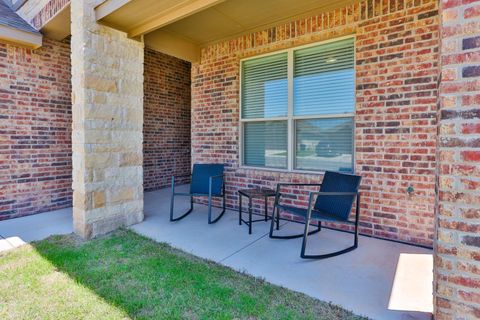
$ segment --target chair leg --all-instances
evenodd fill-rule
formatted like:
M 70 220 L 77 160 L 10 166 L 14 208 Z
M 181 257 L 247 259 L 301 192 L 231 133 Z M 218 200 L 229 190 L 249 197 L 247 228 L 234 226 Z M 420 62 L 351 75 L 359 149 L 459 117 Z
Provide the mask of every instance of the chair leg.
M 213 195 L 209 194 L 208 199 L 208 222 L 210 225 L 211 221 L 211 217 L 212 205 L 212 196 Z
M 239 225 L 242 225 L 242 196 L 239 192 Z
M 294 235 L 281 236 L 273 235 L 273 230 L 275 217 L 273 216 L 270 230 L 269 237 L 273 239 L 294 239 L 303 237 L 304 235 L 303 233 Z M 274 216 L 276 211 L 277 213 L 277 230 L 279 230 L 278 225 L 279 227 L 280 213 L 278 207 L 276 208 L 274 208 Z M 312 235 L 318 233 L 320 230 L 320 228 L 316 228 L 318 229 L 309 232 L 308 235 Z
M 355 220 L 354 241 L 353 245 L 349 247 L 342 250 L 326 254 L 320 255 L 305 255 L 307 239 L 306 241 L 308 226 L 305 230 L 303 244 L 302 242 L 301 258 L 308 259 L 323 259 L 332 257 L 352 251 L 358 247 L 359 226 L 360 204 L 360 194 L 357 194 L 356 215 Z
M 301 258 L 306 259 L 323 259 L 332 257 L 340 255 L 351 251 L 357 248 L 358 247 L 358 243 L 357 236 L 356 237 L 357 230 L 355 231 L 354 240 L 354 245 L 350 247 L 334 252 L 326 254 L 318 255 L 309 255 L 305 254 L 307 242 L 307 235 L 304 235 L 304 239 L 302 244 L 301 257 Z
M 223 198 L 222 196 L 223 200 L 223 204 L 222 208 L 224 212 L 226 209 L 226 198 L 225 187 L 223 187 Z
M 277 213 L 278 213 L 276 221 L 276 230 L 279 230 L 280 217 L 279 210 L 277 207 Z M 275 212 L 275 207 L 274 210 Z
M 178 217 L 174 218 L 174 212 L 173 214 L 174 208 L 174 198 L 175 194 L 172 194 L 171 200 L 170 211 L 170 220 L 171 222 L 178 221 L 184 218 L 190 214 L 193 210 L 193 198 L 194 197 L 190 196 L 190 209 Z
M 265 200 L 264 213 L 264 218 L 266 222 L 268 219 L 268 214 L 267 216 L 268 210 L 268 197 L 265 197 L 264 202 Z
M 306 221 L 304 231 L 302 243 L 301 253 L 301 257 L 303 258 L 305 254 L 306 246 L 307 242 L 308 232 L 310 222 L 310 218 L 308 217 Z
M 358 246 L 359 226 L 360 208 L 360 193 L 357 194 L 356 204 L 356 208 L 355 225 L 355 231 L 354 246 L 356 247 Z
M 275 216 L 276 208 L 274 207 L 273 209 L 271 223 L 270 227 L 269 236 L 271 238 L 273 238 L 273 231 L 275 224 L 276 219 Z M 278 227 L 278 224 L 277 222 L 277 226 Z M 279 229 L 277 228 L 277 230 Z
M 173 191 L 172 192 L 170 206 L 170 221 L 174 220 L 173 219 L 173 215 L 174 203 L 174 196 L 175 196 Z M 173 187 L 171 188 L 173 189 Z
M 175 177 L 172 177 L 171 186 L 171 192 L 172 192 L 171 196 L 170 209 L 170 221 L 174 220 L 173 219 L 174 200 L 175 192 Z
M 174 218 L 174 199 L 176 194 L 175 191 L 175 178 L 176 177 L 172 176 L 171 185 L 171 190 L 172 192 L 170 206 L 170 220 L 171 222 L 180 220 L 184 218 L 193 211 L 193 198 L 194 197 L 190 196 L 190 209 L 186 212 L 181 215 L 181 216 Z
M 253 233 L 252 232 L 252 199 L 253 198 L 249 197 L 249 204 L 248 208 L 249 220 L 249 234 Z
M 209 196 L 208 213 L 208 224 L 213 224 L 219 221 L 226 211 L 226 198 L 224 193 L 223 196 L 223 201 L 222 212 L 214 219 L 212 219 L 212 198 L 213 197 Z

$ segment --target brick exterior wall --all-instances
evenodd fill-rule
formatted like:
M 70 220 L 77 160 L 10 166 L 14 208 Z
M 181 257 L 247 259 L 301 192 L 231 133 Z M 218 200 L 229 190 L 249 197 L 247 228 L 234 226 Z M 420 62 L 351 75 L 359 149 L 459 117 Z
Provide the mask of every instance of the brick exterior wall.
M 41 29 L 46 23 L 69 4 L 71 0 L 28 0 L 22 5 L 18 8 L 17 12 L 22 18 L 28 22 L 37 29 Z
M 52 18 L 69 4 L 70 4 L 70 0 L 51 0 L 43 6 L 41 10 L 32 17 L 31 23 L 35 28 L 40 29 Z
M 159 189 L 165 187 L 170 184 L 171 175 L 188 175 L 191 169 L 190 160 L 191 141 L 190 136 L 190 104 L 191 98 L 190 93 L 191 67 L 190 63 L 168 55 L 146 48 L 144 66 L 145 73 L 144 92 L 144 189 L 148 191 Z M 188 178 L 179 179 L 179 183 L 188 182 Z
M 68 42 L 58 42 L 44 38 L 44 46 L 36 50 L 26 49 L 3 43 L 0 44 L 0 220 L 67 207 L 71 206 L 72 197 L 71 186 L 71 99 L 70 46 Z
M 450 319 L 480 319 L 480 147 L 480 1 L 468 1 L 441 1 L 442 25 L 441 67 L 442 78 L 439 90 L 439 107 L 438 173 L 437 241 L 435 247 L 435 315 L 437 320 Z
M 356 34 L 356 73 L 357 89 L 355 145 L 356 173 L 363 175 L 361 233 L 429 246 L 433 246 L 434 224 L 436 145 L 436 101 L 437 97 L 439 25 L 437 2 L 432 0 L 386 1 L 361 1 L 350 6 L 292 22 L 210 46 L 202 50 L 201 62 L 192 65 L 192 162 L 222 162 L 228 164 L 227 177 L 228 207 L 237 208 L 237 188 L 256 186 L 275 186 L 277 182 L 321 182 L 321 175 L 246 169 L 239 167 L 239 59 L 295 46 L 352 34 Z M 297 192 L 297 196 L 289 201 L 304 205 L 308 195 Z M 415 188 L 412 194 L 407 193 L 408 186 Z
M 26 49 L 4 43 L 0 43 L 0 136 L 0 220 L 38 213 L 72 206 L 71 121 L 71 98 L 70 46 L 69 41 L 59 42 L 45 38 L 42 48 L 35 50 Z M 145 49 L 144 118 L 144 190 L 155 190 L 169 185 L 171 174 L 182 175 L 190 173 L 190 63 L 149 49 Z M 179 182 L 188 182 L 187 178 Z

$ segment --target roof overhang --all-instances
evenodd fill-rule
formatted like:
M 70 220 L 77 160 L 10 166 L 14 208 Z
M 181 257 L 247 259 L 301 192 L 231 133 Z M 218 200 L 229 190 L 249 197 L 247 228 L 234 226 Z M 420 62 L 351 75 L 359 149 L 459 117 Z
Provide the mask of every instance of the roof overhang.
M 156 50 L 193 62 L 199 58 L 201 48 L 216 42 L 230 39 L 259 30 L 263 30 L 282 23 L 309 16 L 351 4 L 354 0 L 222 0 L 106 0 L 95 8 L 97 21 L 104 24 L 127 33 L 129 37 L 139 39 L 143 37 L 145 44 Z
M 96 7 L 96 19 L 117 29 L 127 32 L 128 36 L 132 38 L 141 36 L 170 24 L 225 1 L 226 0 L 166 0 L 162 1 L 154 0 L 108 0 Z
M 64 39 L 71 34 L 71 8 L 70 3 L 68 3 L 50 19 L 44 23 L 40 30 L 42 34 L 49 38 L 60 41 Z
M 29 32 L 3 25 L 0 25 L 0 39 L 3 41 L 14 44 L 23 46 L 28 48 L 35 49 L 39 48 L 42 44 L 42 35 L 38 33 L 33 33 Z

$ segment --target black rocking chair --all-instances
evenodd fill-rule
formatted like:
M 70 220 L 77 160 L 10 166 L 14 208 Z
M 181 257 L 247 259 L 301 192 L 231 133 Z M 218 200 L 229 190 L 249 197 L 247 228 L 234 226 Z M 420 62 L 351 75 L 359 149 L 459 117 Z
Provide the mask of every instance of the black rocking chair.
M 225 197 L 224 168 L 224 164 L 194 164 L 191 177 L 190 192 L 186 193 L 179 193 L 175 192 L 175 178 L 173 175 L 171 184 L 172 192 L 170 210 L 170 221 L 177 221 L 183 219 L 193 211 L 193 197 L 208 196 L 208 223 L 211 224 L 215 223 L 224 215 L 226 208 Z M 190 196 L 190 209 L 178 217 L 174 217 L 174 200 L 175 196 Z M 223 211 L 214 219 L 212 219 L 212 197 L 221 197 L 223 200 Z
M 308 259 L 323 259 L 339 255 L 353 250 L 358 247 L 358 230 L 360 210 L 360 194 L 358 190 L 361 180 L 360 176 L 327 171 L 321 184 L 281 183 L 277 185 L 274 209 L 274 216 L 271 223 L 270 230 L 270 238 L 279 239 L 290 239 L 303 237 L 301 252 L 301 258 Z M 342 250 L 326 254 L 316 255 L 309 255 L 305 253 L 306 249 L 308 236 L 321 231 L 321 225 L 322 221 L 340 223 L 354 225 L 354 245 Z M 308 204 L 308 208 L 302 208 L 280 204 L 281 193 L 281 189 L 286 186 L 320 186 L 319 192 L 310 192 Z M 305 218 L 305 228 L 303 234 L 283 236 L 274 235 L 274 221 L 280 219 L 280 210 L 287 212 L 292 215 Z M 355 221 L 348 220 L 355 198 L 356 202 Z M 317 229 L 309 232 L 309 227 L 312 221 L 317 221 L 318 225 Z M 315 204 L 313 206 L 313 201 L 316 196 Z

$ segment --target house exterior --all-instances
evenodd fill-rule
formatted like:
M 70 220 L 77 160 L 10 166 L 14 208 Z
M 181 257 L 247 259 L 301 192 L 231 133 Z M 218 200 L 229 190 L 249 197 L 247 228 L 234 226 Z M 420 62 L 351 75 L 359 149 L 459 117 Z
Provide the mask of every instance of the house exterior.
M 171 175 L 187 175 L 193 162 L 218 162 L 227 164 L 227 206 L 238 208 L 237 189 L 254 186 L 274 187 L 279 182 L 321 182 L 323 170 L 353 172 L 363 176 L 361 230 L 362 234 L 435 248 L 435 319 L 480 318 L 480 236 L 480 1 L 450 0 L 277 1 L 195 0 L 157 2 L 146 0 L 0 0 L 0 216 L 1 220 L 72 206 L 76 233 L 88 238 L 143 220 L 143 192 L 167 187 Z M 289 201 L 304 205 L 308 195 L 300 193 Z

